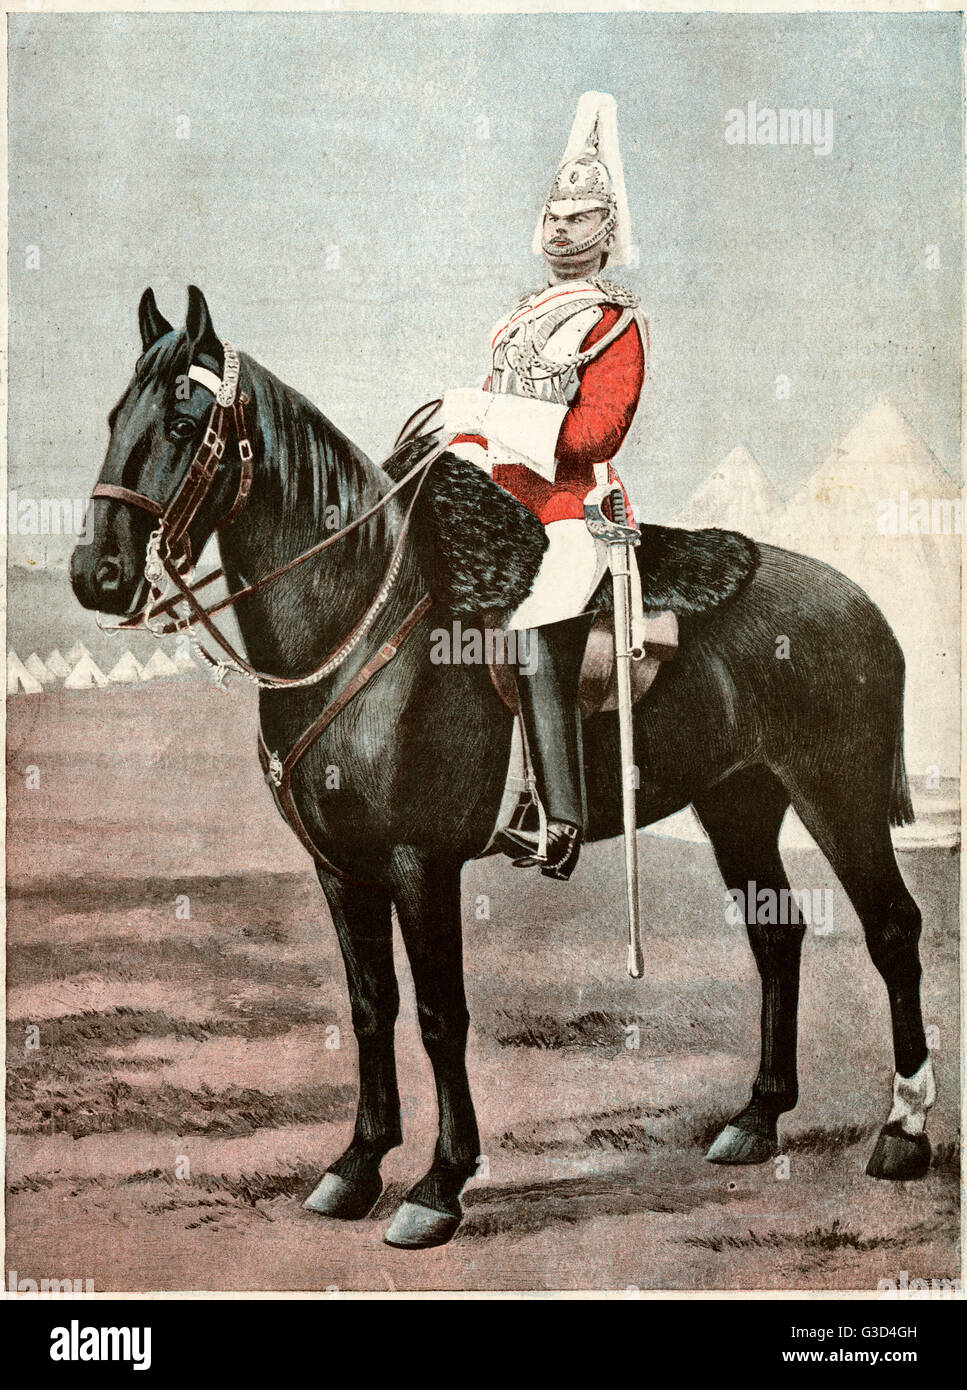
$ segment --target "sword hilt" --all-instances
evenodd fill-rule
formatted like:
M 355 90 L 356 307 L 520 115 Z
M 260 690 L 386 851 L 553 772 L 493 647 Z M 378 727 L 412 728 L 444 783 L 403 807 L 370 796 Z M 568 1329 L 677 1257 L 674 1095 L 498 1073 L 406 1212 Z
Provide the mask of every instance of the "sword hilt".
M 603 484 L 595 489 L 584 501 L 584 518 L 588 529 L 594 537 L 612 545 L 621 544 L 631 546 L 640 544 L 641 536 L 637 528 L 627 525 L 627 510 L 622 489 L 618 484 Z M 603 513 L 602 504 L 606 498 L 610 498 L 612 516 L 608 517 Z

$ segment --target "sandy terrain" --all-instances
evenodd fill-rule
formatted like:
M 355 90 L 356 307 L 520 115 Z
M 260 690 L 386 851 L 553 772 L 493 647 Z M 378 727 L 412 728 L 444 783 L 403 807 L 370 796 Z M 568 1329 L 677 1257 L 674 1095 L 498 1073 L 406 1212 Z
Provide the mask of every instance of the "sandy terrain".
M 709 847 L 650 836 L 641 839 L 649 905 L 645 980 L 624 976 L 619 846 L 598 847 L 566 889 L 490 860 L 465 872 L 466 967 L 473 1023 L 469 1064 L 482 1132 L 482 1174 L 466 1189 L 466 1221 L 450 1247 L 417 1254 L 388 1249 L 380 1238 L 403 1191 L 426 1167 L 434 1138 L 431 1075 L 419 1041 L 406 963 L 398 1046 L 406 1141 L 383 1165 L 388 1188 L 371 1219 L 343 1225 L 303 1212 L 300 1201 L 351 1133 L 356 1063 L 342 970 L 323 898 L 302 851 L 278 820 L 256 765 L 250 696 L 174 683 L 130 692 L 56 694 L 10 702 L 8 1265 L 23 1277 L 92 1277 L 98 1290 L 223 1289 L 875 1289 L 878 1280 L 957 1275 L 958 1059 L 957 858 L 949 849 L 903 853 L 900 866 L 924 912 L 925 1015 L 934 1044 L 940 1096 L 930 1124 L 936 1162 L 924 1182 L 889 1186 L 862 1172 L 887 1108 L 892 1068 L 886 1000 L 845 897 L 815 850 L 787 854 L 793 884 L 834 890 L 834 931 L 806 939 L 800 1051 L 802 1100 L 782 1128 L 785 1165 L 732 1169 L 705 1164 L 702 1151 L 718 1126 L 745 1098 L 757 1058 L 758 979 L 743 932 L 727 923 Z M 490 895 L 490 920 L 474 920 L 473 900 Z

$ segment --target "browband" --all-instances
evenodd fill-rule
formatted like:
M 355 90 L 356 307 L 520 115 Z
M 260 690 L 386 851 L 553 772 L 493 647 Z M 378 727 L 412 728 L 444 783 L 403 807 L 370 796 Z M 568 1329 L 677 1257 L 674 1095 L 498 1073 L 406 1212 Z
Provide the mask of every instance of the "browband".
M 221 380 L 217 374 L 204 367 L 193 364 L 189 367 L 188 377 L 204 386 L 211 392 L 213 396 L 217 396 L 222 384 Z
M 223 340 L 224 374 L 221 379 L 211 370 L 196 364 L 191 364 L 188 371 L 188 377 L 202 385 L 215 396 L 217 404 L 223 408 L 231 408 L 235 403 L 239 378 L 240 364 L 238 352 L 231 343 Z

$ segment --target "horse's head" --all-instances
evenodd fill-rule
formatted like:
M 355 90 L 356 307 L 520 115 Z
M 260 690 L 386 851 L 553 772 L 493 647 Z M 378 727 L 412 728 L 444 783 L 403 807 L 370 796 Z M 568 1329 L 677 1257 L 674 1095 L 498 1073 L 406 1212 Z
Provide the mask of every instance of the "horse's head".
M 226 517 L 238 497 L 243 467 L 238 447 L 208 449 L 210 423 L 216 419 L 215 396 L 225 373 L 225 351 L 214 330 L 204 295 L 190 286 L 185 330 L 175 330 L 158 311 L 151 288 L 144 291 L 138 311 L 143 350 L 132 381 L 108 418 L 110 438 L 105 460 L 92 496 L 86 539 L 73 551 L 70 574 L 75 595 L 85 608 L 121 616 L 138 610 L 146 600 L 145 560 L 149 538 L 160 523 L 173 534 L 161 538 L 176 563 L 198 556 L 217 525 Z

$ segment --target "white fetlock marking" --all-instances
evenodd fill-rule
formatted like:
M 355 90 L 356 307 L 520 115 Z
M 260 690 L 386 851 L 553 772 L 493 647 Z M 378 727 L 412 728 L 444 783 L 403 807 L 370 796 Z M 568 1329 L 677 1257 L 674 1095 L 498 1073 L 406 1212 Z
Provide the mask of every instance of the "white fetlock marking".
M 936 1097 L 936 1086 L 931 1060 L 929 1056 L 913 1077 L 905 1078 L 895 1073 L 893 1089 L 893 1104 L 886 1124 L 899 1123 L 904 1132 L 913 1135 L 923 1134 L 928 1111 L 934 1104 Z

